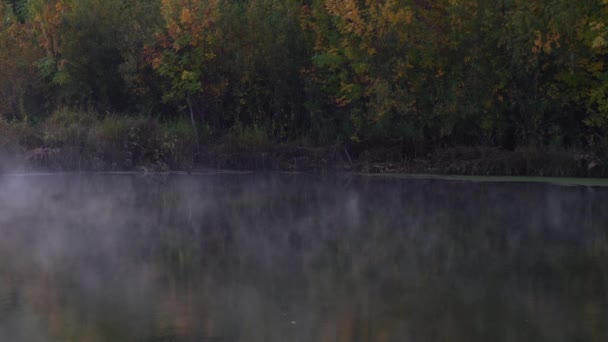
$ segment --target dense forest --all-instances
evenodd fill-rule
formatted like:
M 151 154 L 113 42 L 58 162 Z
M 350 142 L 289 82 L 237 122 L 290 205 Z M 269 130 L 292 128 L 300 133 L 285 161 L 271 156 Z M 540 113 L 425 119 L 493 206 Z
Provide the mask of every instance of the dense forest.
M 602 165 L 608 153 L 608 0 L 233 0 L 0 0 L 0 146 L 23 150 L 75 148 L 80 157 L 89 152 L 102 161 L 130 159 L 127 166 L 158 160 L 172 168 L 183 155 L 194 155 L 209 144 L 229 144 L 244 150 L 289 144 L 317 148 L 332 147 L 351 164 L 369 151 L 384 149 L 388 159 L 412 160 L 455 148 L 487 148 L 493 151 L 569 151 L 577 162 L 584 158 L 584 168 Z M 94 158 L 89 158 L 88 167 L 94 167 Z

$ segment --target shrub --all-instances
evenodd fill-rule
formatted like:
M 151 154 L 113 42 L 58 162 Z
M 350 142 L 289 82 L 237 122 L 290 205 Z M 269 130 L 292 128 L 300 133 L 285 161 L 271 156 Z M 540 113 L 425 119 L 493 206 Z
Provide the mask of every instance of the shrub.
M 246 127 L 239 123 L 236 123 L 226 137 L 226 144 L 228 149 L 247 152 L 260 152 L 268 150 L 271 146 L 271 141 L 268 133 L 265 129 L 258 125 L 248 126 Z
M 88 141 L 89 130 L 99 121 L 95 113 L 89 111 L 75 110 L 66 108 L 62 108 L 52 113 L 52 114 L 43 126 L 43 134 L 45 145 L 52 147 L 76 147 L 84 149 Z
M 63 109 L 53 113 L 43 126 L 44 136 L 44 142 L 47 147 L 60 149 L 63 158 L 60 163 L 65 168 L 105 169 L 118 170 L 130 169 L 143 164 L 158 166 L 157 164 L 162 163 L 161 156 L 162 135 L 160 127 L 156 120 L 144 117 L 134 117 L 123 115 L 111 114 L 100 120 L 93 112 Z
M 172 169 L 191 168 L 195 161 L 197 149 L 197 144 L 196 137 L 189 122 L 183 119 L 179 119 L 174 121 L 166 122 L 161 125 L 162 137 L 160 152 L 162 160 Z
M 11 151 L 16 151 L 17 147 L 17 140 L 11 127 L 10 124 L 0 117 L 0 151 L 6 152 Z

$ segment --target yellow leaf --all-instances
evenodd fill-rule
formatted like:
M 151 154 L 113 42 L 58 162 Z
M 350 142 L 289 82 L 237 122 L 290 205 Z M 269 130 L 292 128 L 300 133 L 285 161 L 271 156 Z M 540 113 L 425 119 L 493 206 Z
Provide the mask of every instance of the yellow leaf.
M 181 12 L 180 18 L 180 22 L 185 25 L 191 25 L 192 23 L 192 16 L 190 10 L 187 8 L 183 8 Z
M 608 44 L 603 36 L 599 36 L 595 38 L 592 43 L 592 48 L 596 49 L 605 47 Z

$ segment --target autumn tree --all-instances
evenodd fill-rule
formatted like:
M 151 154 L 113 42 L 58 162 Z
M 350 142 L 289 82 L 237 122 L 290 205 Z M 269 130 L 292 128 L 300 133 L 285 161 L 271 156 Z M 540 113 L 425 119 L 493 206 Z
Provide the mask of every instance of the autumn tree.
M 164 20 L 164 26 L 162 30 L 156 33 L 156 45 L 148 49 L 147 54 L 149 62 L 167 82 L 162 99 L 166 102 L 173 102 L 183 103 L 187 106 L 192 126 L 196 132 L 196 116 L 204 120 L 205 109 L 209 107 L 209 103 L 215 101 L 222 95 L 224 88 L 224 83 L 215 71 L 212 64 L 217 59 L 219 42 L 216 25 L 220 14 L 217 0 L 163 0 L 161 6 L 161 13 Z
M 42 56 L 43 52 L 39 49 L 33 33 L 33 27 L 31 23 L 21 22 L 10 7 L 4 2 L 0 2 L 0 116 L 9 119 L 25 119 L 28 114 L 28 105 L 34 103 L 35 95 L 39 95 L 42 86 L 38 76 L 36 64 Z
M 433 123 L 431 109 L 424 102 L 432 101 L 433 91 L 428 92 L 430 86 L 445 73 L 442 63 L 442 53 L 448 46 L 445 34 L 447 19 L 444 1 L 419 6 L 416 2 L 392 0 L 380 1 L 327 0 L 314 2 L 304 23 L 315 35 L 315 50 L 313 76 L 333 100 L 337 112 L 342 113 L 340 121 L 347 123 L 345 128 L 351 141 L 380 138 L 421 140 L 425 135 L 425 127 Z
M 172 120 L 181 115 L 188 117 L 195 131 L 218 137 L 250 131 L 276 141 L 299 139 L 318 144 L 345 144 L 362 149 L 371 145 L 398 146 L 404 156 L 424 155 L 438 147 L 485 145 L 513 149 L 526 145 L 586 148 L 604 145 L 608 124 L 608 104 L 606 74 L 608 4 L 604 1 L 533 0 L 527 1 L 436 0 L 247 0 L 231 1 L 209 0 L 14 0 L 1 2 L 0 45 L 0 114 L 11 119 L 24 118 L 36 109 L 50 111 L 59 106 L 87 107 L 103 114 L 113 112 L 144 114 Z

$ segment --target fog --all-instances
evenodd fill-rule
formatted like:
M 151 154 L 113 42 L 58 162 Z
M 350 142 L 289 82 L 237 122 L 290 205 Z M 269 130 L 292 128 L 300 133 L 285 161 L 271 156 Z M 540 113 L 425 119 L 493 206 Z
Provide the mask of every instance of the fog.
M 608 339 L 608 210 L 608 188 L 518 183 L 478 183 L 458 181 L 280 174 L 82 174 L 16 174 L 0 176 L 0 335 L 3 341 L 490 341 L 604 341 Z

